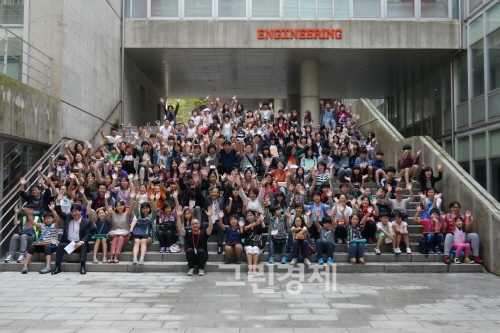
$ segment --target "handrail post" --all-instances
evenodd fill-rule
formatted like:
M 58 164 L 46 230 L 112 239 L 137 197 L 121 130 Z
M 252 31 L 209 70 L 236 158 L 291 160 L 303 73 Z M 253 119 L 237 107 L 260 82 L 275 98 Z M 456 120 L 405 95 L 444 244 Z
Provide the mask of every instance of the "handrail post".
M 47 94 L 50 95 L 51 93 L 51 70 L 52 60 L 49 56 L 49 60 L 48 77 L 48 90 Z
M 4 63 L 3 74 L 7 74 L 7 70 L 8 52 L 8 30 L 4 28 L 5 33 L 4 38 L 5 43 L 4 52 Z
M 31 44 L 28 44 L 28 52 L 27 57 L 28 55 L 27 64 L 27 81 L 26 81 L 28 86 L 30 84 L 31 72 Z

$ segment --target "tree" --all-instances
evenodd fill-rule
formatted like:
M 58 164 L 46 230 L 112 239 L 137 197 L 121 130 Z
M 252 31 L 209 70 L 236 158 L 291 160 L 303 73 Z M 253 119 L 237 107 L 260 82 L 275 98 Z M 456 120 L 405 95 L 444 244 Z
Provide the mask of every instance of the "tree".
M 197 109 L 200 115 L 201 113 L 201 109 L 204 108 L 207 103 L 205 98 L 191 98 L 189 99 L 181 99 L 179 103 L 179 111 L 177 115 L 177 121 L 187 123 L 190 118 L 191 118 L 193 109 Z M 167 99 L 166 104 L 175 106 L 177 99 L 172 99 Z

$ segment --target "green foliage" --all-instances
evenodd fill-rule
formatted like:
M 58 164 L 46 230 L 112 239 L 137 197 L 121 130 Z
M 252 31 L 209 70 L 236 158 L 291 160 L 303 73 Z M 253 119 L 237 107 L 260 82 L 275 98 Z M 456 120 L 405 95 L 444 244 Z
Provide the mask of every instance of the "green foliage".
M 191 112 L 195 109 L 200 110 L 200 107 L 204 107 L 206 104 L 206 98 L 192 98 L 190 99 L 180 99 L 179 106 L 179 111 L 177 117 L 177 121 L 187 123 L 192 116 Z M 171 105 L 175 106 L 177 102 L 177 99 L 167 99 L 166 106 Z

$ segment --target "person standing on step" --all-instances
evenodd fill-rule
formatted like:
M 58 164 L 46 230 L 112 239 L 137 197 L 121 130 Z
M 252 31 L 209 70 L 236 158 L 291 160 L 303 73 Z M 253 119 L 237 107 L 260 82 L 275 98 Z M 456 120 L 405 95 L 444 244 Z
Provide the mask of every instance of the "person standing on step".
M 192 219 L 190 224 L 191 230 L 188 231 L 184 229 L 181 218 L 182 212 L 182 207 L 177 205 L 177 226 L 179 234 L 185 238 L 186 242 L 186 257 L 189 269 L 187 275 L 192 276 L 194 272 L 194 266 L 198 264 L 199 271 L 198 275 L 203 277 L 206 262 L 208 261 L 208 251 L 207 246 L 208 236 L 212 235 L 213 225 L 211 207 L 208 208 L 207 214 L 209 223 L 207 230 L 202 230 L 200 221 L 196 219 Z
M 56 266 L 52 273 L 53 274 L 57 274 L 62 272 L 61 265 L 65 252 L 65 248 L 72 242 L 74 242 L 74 252 L 80 253 L 80 274 L 84 275 L 86 272 L 85 266 L 87 253 L 89 249 L 88 241 L 90 236 L 91 224 L 89 220 L 82 217 L 82 205 L 73 204 L 71 208 L 71 215 L 62 212 L 60 205 L 55 205 L 55 211 L 62 220 L 65 221 L 63 234 L 57 248 L 56 255 Z
M 319 237 L 316 242 L 316 248 L 318 259 L 318 264 L 322 266 L 324 262 L 323 257 L 324 250 L 327 252 L 327 265 L 333 265 L 333 253 L 335 248 L 334 241 L 334 232 L 335 232 L 332 228 L 332 224 L 334 221 L 334 217 L 333 213 L 330 209 L 327 213 L 328 216 L 323 217 L 322 222 L 323 226 L 320 225 L 320 211 L 316 211 L 315 225 L 319 233 Z M 344 211 L 344 207 L 340 205 L 339 209 L 342 213 Z M 345 229 L 344 225 L 341 227 Z

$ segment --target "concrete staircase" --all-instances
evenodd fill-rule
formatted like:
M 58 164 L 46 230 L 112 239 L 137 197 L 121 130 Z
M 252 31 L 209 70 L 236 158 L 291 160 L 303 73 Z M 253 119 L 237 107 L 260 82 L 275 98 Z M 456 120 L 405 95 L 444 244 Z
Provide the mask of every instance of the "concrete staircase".
M 422 234 L 422 227 L 414 222 L 415 206 L 418 202 L 417 190 L 414 190 L 416 200 L 410 204 L 409 215 L 409 231 L 412 254 L 403 253 L 399 255 L 394 255 L 390 245 L 381 246 L 382 255 L 374 255 L 375 244 L 366 244 L 365 265 L 352 265 L 349 261 L 346 244 L 336 244 L 334 254 L 335 266 L 327 269 L 334 269 L 339 273 L 443 273 L 447 272 L 454 273 L 483 273 L 483 266 L 476 264 L 457 264 L 447 265 L 443 263 L 444 254 L 432 254 L 427 257 L 418 252 L 418 242 Z M 132 243 L 125 245 L 118 264 L 101 263 L 97 264 L 92 264 L 93 253 L 87 254 L 87 271 L 92 272 L 187 272 L 187 265 L 184 253 L 159 253 L 160 244 L 151 244 L 148 248 L 145 265 L 132 265 Z M 216 254 L 217 248 L 216 236 L 212 235 L 209 239 L 208 247 L 209 253 L 209 260 L 205 268 L 205 272 L 226 271 L 230 274 L 237 268 L 242 272 L 247 272 L 246 256 L 242 255 L 242 265 L 223 265 L 224 255 Z M 268 264 L 269 255 L 267 243 L 264 254 L 259 258 L 262 266 L 259 270 L 269 271 L 271 265 L 274 272 L 280 272 L 285 273 L 291 267 L 289 263 L 285 264 L 279 264 L 279 254 L 274 255 L 278 263 Z M 76 262 L 80 259 L 78 254 L 66 255 L 62 266 L 64 272 L 78 272 L 80 264 L 65 261 Z M 30 265 L 30 272 L 36 272 L 44 267 L 44 261 L 43 254 L 35 254 L 34 259 Z M 21 271 L 22 264 L 14 263 L 0 263 L 0 271 Z M 309 258 L 313 264 L 304 268 L 306 272 L 312 272 L 321 268 L 317 263 L 317 256 L 313 255 Z M 375 189 L 375 183 L 370 183 L 366 185 L 372 189 L 373 194 Z M 98 254 L 98 259 L 102 259 L 102 254 Z M 338 187 L 333 193 L 338 193 Z M 52 259 L 55 260 L 55 253 Z

